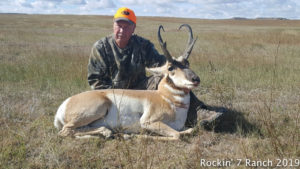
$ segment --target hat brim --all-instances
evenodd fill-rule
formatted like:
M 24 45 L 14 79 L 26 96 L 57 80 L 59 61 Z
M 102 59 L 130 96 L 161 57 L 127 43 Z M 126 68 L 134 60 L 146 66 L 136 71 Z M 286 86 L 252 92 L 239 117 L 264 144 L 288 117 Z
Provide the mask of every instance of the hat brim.
M 126 21 L 130 23 L 131 24 L 136 24 L 134 22 L 127 18 L 118 18 L 114 20 L 115 22 L 122 21 Z

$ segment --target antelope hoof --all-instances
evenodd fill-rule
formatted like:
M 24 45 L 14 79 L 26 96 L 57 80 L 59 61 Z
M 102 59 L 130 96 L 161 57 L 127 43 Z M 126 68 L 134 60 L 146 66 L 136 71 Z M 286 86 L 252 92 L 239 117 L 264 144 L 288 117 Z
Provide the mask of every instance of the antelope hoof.
M 194 129 L 192 128 L 190 128 L 186 130 L 180 132 L 180 135 L 189 134 L 193 133 Z

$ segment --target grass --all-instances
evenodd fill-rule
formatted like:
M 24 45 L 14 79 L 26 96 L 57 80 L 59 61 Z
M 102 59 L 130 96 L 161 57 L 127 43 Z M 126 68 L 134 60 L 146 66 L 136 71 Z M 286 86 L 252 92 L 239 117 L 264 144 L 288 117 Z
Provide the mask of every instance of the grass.
M 200 77 L 202 82 L 200 87 L 194 90 L 198 97 L 213 108 L 221 108 L 226 110 L 227 114 L 225 119 L 208 130 L 200 129 L 194 136 L 185 138 L 181 141 L 171 142 L 131 139 L 125 140 L 119 138 L 108 140 L 101 139 L 75 140 L 68 138 L 63 139 L 57 136 L 57 131 L 53 125 L 54 115 L 58 107 L 64 99 L 74 94 L 90 89 L 87 83 L 87 65 L 89 53 L 93 43 L 102 37 L 111 33 L 112 29 L 112 17 L 96 16 L 38 15 L 10 15 L 0 14 L 0 23 L 0 138 L 0 168 L 206 168 L 200 163 L 201 159 L 210 160 L 233 160 L 232 168 L 246 168 L 244 159 L 261 160 L 272 160 L 274 166 L 278 159 L 292 159 L 288 163 L 296 165 L 300 155 L 300 117 L 299 113 L 300 107 L 300 47 L 300 21 L 281 20 L 211 20 L 144 17 L 139 18 L 136 33 L 151 40 L 157 48 L 161 52 L 157 42 L 157 29 L 160 24 L 164 25 L 167 32 L 161 34 L 168 43 L 169 51 L 175 56 L 179 56 L 184 50 L 187 37 L 187 32 L 177 32 L 176 28 L 183 23 L 189 23 L 198 39 L 190 58 L 191 66 Z M 243 159 L 241 165 L 237 166 L 237 159 Z

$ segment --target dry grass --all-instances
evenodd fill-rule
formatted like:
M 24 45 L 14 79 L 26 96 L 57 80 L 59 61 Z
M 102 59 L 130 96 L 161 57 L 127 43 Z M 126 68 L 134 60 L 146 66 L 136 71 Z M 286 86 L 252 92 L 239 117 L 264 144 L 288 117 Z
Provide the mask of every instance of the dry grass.
M 190 59 L 192 68 L 198 73 L 202 81 L 202 86 L 194 91 L 201 99 L 213 108 L 221 108 L 227 112 L 223 121 L 212 126 L 212 131 L 201 129 L 193 136 L 177 142 L 164 142 L 132 139 L 126 141 L 119 138 L 108 140 L 101 139 L 77 140 L 59 138 L 53 124 L 54 115 L 59 105 L 66 97 L 89 89 L 86 78 L 87 64 L 90 48 L 95 41 L 106 35 L 111 33 L 112 23 L 111 17 L 94 16 L 28 15 L 2 15 L 0 17 L 0 114 L 0 133 L 1 141 L 0 168 L 206 168 L 200 163 L 201 159 L 210 160 L 234 160 L 230 168 L 246 168 L 244 160 L 239 167 L 236 159 L 273 160 L 273 168 L 276 163 L 276 159 L 293 159 L 288 163 L 296 165 L 300 155 L 300 117 L 299 113 L 300 107 L 300 47 L 300 21 L 258 20 L 209 20 L 143 17 L 138 20 L 137 34 L 141 35 L 149 39 L 158 47 L 156 36 L 158 25 L 163 24 L 168 32 L 161 34 L 167 41 L 170 52 L 174 55 L 179 55 L 183 52 L 187 37 L 186 32 L 176 32 L 175 29 L 182 23 L 189 23 L 193 28 L 194 34 L 199 37 Z

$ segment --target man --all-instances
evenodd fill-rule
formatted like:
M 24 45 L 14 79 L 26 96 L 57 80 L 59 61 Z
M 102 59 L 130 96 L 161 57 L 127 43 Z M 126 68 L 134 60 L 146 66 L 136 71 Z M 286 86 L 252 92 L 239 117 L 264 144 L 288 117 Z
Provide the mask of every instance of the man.
M 163 65 L 166 61 L 165 57 L 159 54 L 150 41 L 139 36 L 133 34 L 136 27 L 136 17 L 134 12 L 130 9 L 123 7 L 118 9 L 118 10 L 114 16 L 113 29 L 113 34 L 103 38 L 94 44 L 90 55 L 88 67 L 88 82 L 92 89 L 106 89 L 111 88 L 156 90 L 161 77 L 155 76 L 146 77 L 145 67 L 155 67 Z M 206 107 L 202 102 L 198 100 L 196 96 L 191 91 L 191 102 L 186 123 L 186 126 L 190 127 L 195 125 L 197 121 L 197 110 L 200 110 Z M 209 117 L 215 119 L 214 114 Z

